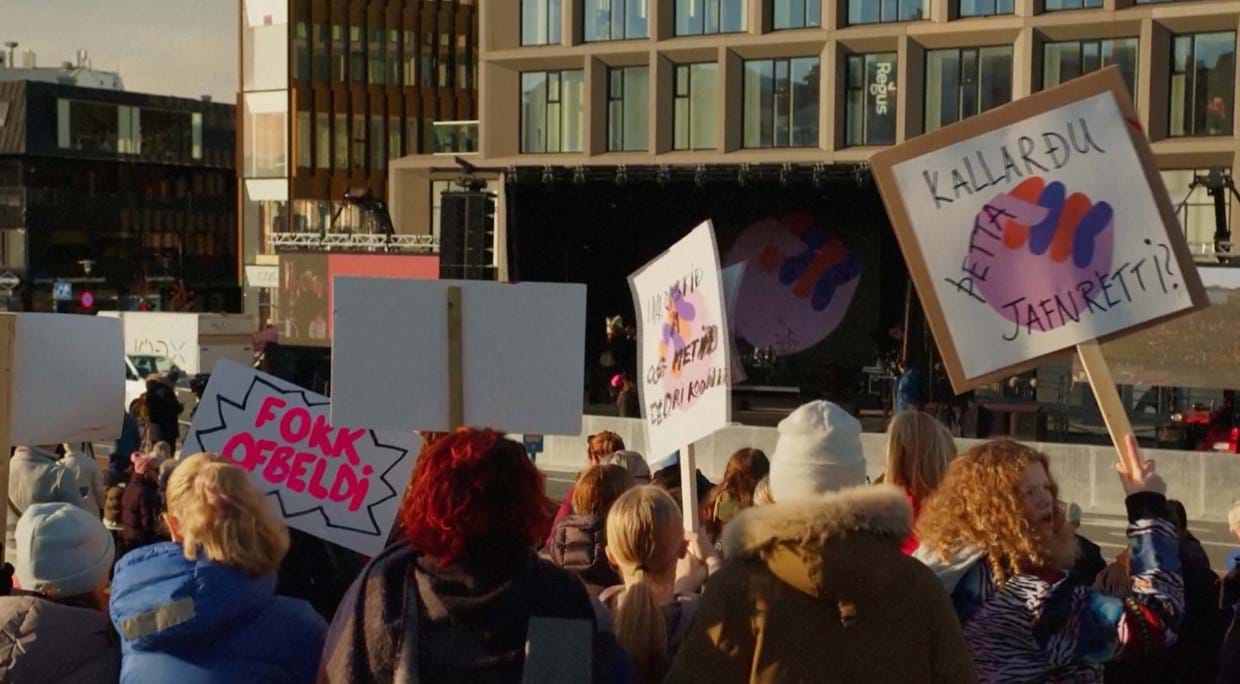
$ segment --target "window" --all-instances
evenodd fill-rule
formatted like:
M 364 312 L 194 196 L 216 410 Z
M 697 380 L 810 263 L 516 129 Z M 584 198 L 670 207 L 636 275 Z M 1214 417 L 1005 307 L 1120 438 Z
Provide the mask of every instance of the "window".
M 647 149 L 647 139 L 649 68 L 641 67 L 609 68 L 608 101 L 608 151 L 638 151 Z
M 321 23 L 312 24 L 312 46 L 313 80 L 325 82 L 330 79 L 330 60 L 328 36 L 329 27 Z
M 805 147 L 818 145 L 819 83 L 819 58 L 790 59 L 745 61 L 744 68 L 743 145 L 747 148 L 786 147 Z
M 362 84 L 366 79 L 366 47 L 364 37 L 365 31 L 364 27 L 350 26 L 349 33 L 349 79 Z
M 1160 172 L 1169 195 L 1172 205 L 1178 209 L 1177 217 L 1184 229 L 1191 250 L 1194 254 L 1213 253 L 1215 243 L 1216 221 L 1214 210 L 1214 201 L 1206 187 L 1200 184 L 1196 187 L 1191 187 L 1195 176 L 1207 176 L 1210 169 L 1190 169 L 1188 170 L 1164 170 Z M 1231 208 L 1232 201 L 1225 201 L 1227 226 L 1230 231 Z
M 349 172 L 349 153 L 350 149 L 349 140 L 349 118 L 346 112 L 338 112 L 335 116 L 334 134 L 335 138 L 334 161 L 334 168 L 336 172 L 345 173 Z
M 1199 136 L 1232 135 L 1233 119 L 1235 60 L 1235 32 L 1230 32 L 1174 36 L 1173 42 L 1170 93 L 1170 136 Z
M 348 76 L 348 58 L 346 50 L 345 33 L 345 27 L 340 24 L 332 24 L 331 29 L 332 53 L 333 70 L 332 79 L 337 82 L 343 82 L 347 80 Z
M 1009 14 L 1014 14 L 1014 0 L 959 0 L 958 11 L 958 17 L 976 17 Z
M 330 114 L 319 110 L 315 116 L 315 167 L 320 170 L 331 170 L 331 154 L 332 144 L 330 124 Z
M 403 84 L 409 86 L 416 85 L 418 72 L 417 71 L 416 32 L 407 30 L 403 32 Z
M 120 106 L 118 110 L 118 151 L 122 154 L 130 154 L 137 155 L 141 154 L 141 111 L 138 107 Z
M 201 160 L 203 156 L 203 113 L 192 113 L 191 118 L 192 141 L 191 152 L 192 159 L 197 160 Z
M 369 31 L 369 84 L 384 85 L 386 76 L 384 54 L 385 42 L 385 31 L 380 27 L 371 27 Z
M 395 114 L 390 114 L 388 120 L 388 159 L 393 160 L 399 159 L 403 156 L 402 145 L 402 128 L 399 115 Z
M 583 71 L 579 70 L 570 71 L 526 72 L 521 74 L 522 98 L 522 110 L 521 125 L 522 130 L 521 151 L 527 153 L 580 152 L 582 148 Z
M 465 154 L 478 153 L 478 121 L 448 121 L 446 122 L 433 122 L 431 128 L 432 134 L 432 154 Z
M 461 90 L 474 90 L 472 74 L 472 49 L 469 42 L 469 38 L 466 34 L 462 33 L 456 36 L 456 64 L 457 68 L 456 87 Z
M 853 25 L 876 23 L 886 23 L 919 20 L 923 18 L 923 0 L 848 0 L 848 24 Z
M 309 34 L 309 28 L 306 22 L 297 22 L 295 26 L 294 43 L 294 78 L 300 80 L 308 80 L 310 76 Z
M 773 0 L 772 10 L 773 14 L 772 21 L 773 28 L 777 30 L 816 27 L 821 25 L 821 0 Z
M 584 0 L 584 12 L 583 17 L 584 35 L 586 42 L 644 38 L 648 37 L 648 0 Z
M 527 46 L 557 44 L 561 43 L 561 0 L 521 0 L 521 45 Z
M 435 75 L 437 68 L 438 54 L 436 50 L 436 34 L 432 31 L 423 34 L 423 40 L 421 44 L 422 66 L 421 85 L 426 88 L 435 88 Z
M 452 45 L 450 32 L 444 31 L 440 33 L 440 40 L 439 44 L 440 48 L 439 73 L 439 88 L 452 88 L 451 78 L 452 74 L 451 61 L 451 51 Z
M 401 37 L 401 32 L 396 30 L 390 30 L 386 32 L 387 34 L 387 55 L 386 59 L 387 73 L 387 83 L 398 86 L 403 84 L 403 78 L 402 57 L 400 41 Z
M 371 115 L 370 141 L 371 163 L 371 170 L 375 173 L 386 173 L 387 167 L 387 160 L 386 156 L 388 141 L 384 126 L 385 118 L 382 114 Z
M 367 136 L 367 118 L 365 114 L 355 112 L 353 116 L 352 141 L 352 152 L 351 156 L 352 168 L 354 172 L 366 172 Z
M 192 118 L 189 112 L 154 109 L 145 108 L 141 113 L 142 139 L 141 156 L 145 159 L 170 162 L 184 162 L 192 156 Z M 259 148 L 265 148 L 274 143 L 274 139 L 269 142 L 259 141 Z M 283 121 L 283 116 L 279 116 L 271 120 Z M 273 93 L 283 97 L 283 92 Z
M 1100 8 L 1103 6 L 1102 0 L 1045 0 L 1044 11 L 1052 11 L 1077 9 Z
M 677 65 L 675 69 L 675 93 L 673 114 L 674 120 L 674 134 L 673 147 L 677 150 L 696 150 L 715 149 L 717 145 L 717 129 L 718 65 L 714 63 Z
M 406 118 L 405 146 L 406 154 L 412 155 L 418 153 L 418 147 L 419 133 L 421 124 L 419 118 L 415 116 L 410 116 Z
M 1110 65 L 1115 64 L 1119 66 L 1130 94 L 1135 98 L 1135 76 L 1138 52 L 1138 38 L 1125 38 L 1048 43 L 1044 44 L 1043 69 L 1043 88 L 1049 88 Z
M 928 132 L 1008 102 L 1011 98 L 1012 72 L 1012 48 L 1008 46 L 937 50 L 927 51 L 926 64 L 925 115 L 924 130 Z
M 89 152 L 104 153 L 118 153 L 119 120 L 118 109 L 116 105 L 61 99 L 58 102 L 58 140 L 60 148 Z
M 845 118 L 846 144 L 851 146 L 895 144 L 897 100 L 897 52 L 848 56 L 846 78 L 846 107 Z
M 288 100 L 286 91 L 246 93 L 243 100 L 243 160 L 244 178 L 280 178 L 288 176 L 286 161 L 288 144 L 287 135 Z M 142 145 L 144 157 L 150 155 L 148 148 L 152 142 L 147 134 L 147 121 L 152 115 L 150 109 L 142 112 L 143 134 Z
M 679 36 L 743 32 L 746 27 L 745 23 L 746 3 L 742 0 L 675 0 L 675 35 Z
M 297 155 L 297 167 L 301 169 L 307 169 L 311 167 L 313 162 L 312 153 L 312 112 L 299 109 L 297 113 L 295 132 Z

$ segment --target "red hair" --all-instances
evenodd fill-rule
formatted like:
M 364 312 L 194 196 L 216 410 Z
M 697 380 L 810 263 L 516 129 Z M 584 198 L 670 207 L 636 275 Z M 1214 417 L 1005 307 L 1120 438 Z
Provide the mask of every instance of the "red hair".
M 529 458 L 523 446 L 489 429 L 462 428 L 435 441 L 422 457 L 415 471 L 411 487 L 399 513 L 405 537 L 414 549 L 438 559 L 445 565 L 456 562 L 485 562 L 489 558 L 528 551 L 549 533 L 551 518 L 544 504 L 544 477 Z

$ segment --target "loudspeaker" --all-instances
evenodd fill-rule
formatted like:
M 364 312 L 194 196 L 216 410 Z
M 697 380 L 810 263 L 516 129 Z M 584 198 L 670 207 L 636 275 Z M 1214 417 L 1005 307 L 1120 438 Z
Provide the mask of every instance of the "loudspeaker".
M 494 244 L 495 236 L 495 198 L 492 193 L 480 191 L 444 192 L 441 197 L 440 264 L 440 278 L 447 279 L 495 280 L 497 273 Z

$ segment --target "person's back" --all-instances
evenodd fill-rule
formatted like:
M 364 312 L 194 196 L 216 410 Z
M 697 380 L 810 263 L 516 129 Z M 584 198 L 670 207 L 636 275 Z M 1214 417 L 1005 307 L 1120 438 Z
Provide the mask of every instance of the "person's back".
M 11 559 L 16 557 L 15 537 L 18 518 L 29 506 L 39 503 L 68 503 L 80 506 L 81 500 L 75 479 L 71 473 L 54 459 L 54 452 L 48 447 L 22 447 L 16 449 L 10 461 L 9 470 L 8 515 L 6 521 L 6 558 Z
M 276 570 L 288 549 L 288 532 L 244 471 L 211 455 L 199 454 L 180 463 L 169 480 L 167 522 L 174 543 L 159 543 L 129 552 L 116 566 L 111 595 L 111 619 L 122 639 L 122 683 L 133 684 L 172 682 L 176 684 L 212 684 L 245 681 L 291 684 L 312 681 L 326 630 L 326 622 L 304 601 L 275 596 Z
M 620 577 L 610 565 L 606 556 L 606 532 L 604 522 L 593 514 L 579 515 L 573 514 L 558 522 L 552 532 L 552 541 L 547 550 L 550 560 L 559 567 L 578 576 L 583 582 L 591 595 L 597 597 L 604 589 L 619 583 Z
M 672 682 L 960 682 L 975 682 L 960 628 L 945 593 L 929 570 L 900 551 L 900 543 L 908 535 L 911 512 L 902 492 L 892 485 L 855 488 L 814 500 L 747 508 L 725 530 L 723 540 L 725 564 L 710 580 L 691 629 L 665 681 Z
M 98 464 L 88 451 L 83 450 L 80 445 L 66 445 L 66 452 L 60 463 L 72 474 L 78 491 L 81 496 L 83 508 L 97 517 L 101 517 L 106 495 L 103 473 Z
M 122 640 L 123 663 L 120 681 L 125 684 L 159 683 L 192 684 L 222 684 L 242 681 L 295 683 L 312 681 L 327 624 L 305 601 L 275 596 L 275 576 L 253 577 L 239 569 L 204 559 L 187 560 L 181 545 L 164 541 L 130 552 L 117 563 L 111 598 L 112 621 Z
M 62 605 L 35 594 L 19 592 L 13 595 L 0 597 L 0 681 L 18 684 L 103 684 L 117 681 L 119 670 L 119 646 L 117 637 L 106 613 L 86 608 Z
M 13 561 L 14 579 L 20 589 L 0 598 L 0 682 L 27 684 L 109 684 L 116 681 L 120 664 L 119 642 L 106 614 L 106 585 L 115 552 L 111 538 L 98 519 L 72 503 L 32 503 L 18 520 Z

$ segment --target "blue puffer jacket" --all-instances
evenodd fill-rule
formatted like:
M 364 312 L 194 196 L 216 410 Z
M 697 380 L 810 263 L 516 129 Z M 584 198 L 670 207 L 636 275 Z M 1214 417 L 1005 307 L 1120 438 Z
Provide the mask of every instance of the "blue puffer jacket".
M 274 596 L 275 577 L 254 578 L 237 569 L 202 559 L 188 561 L 177 543 L 161 543 L 134 550 L 119 561 L 113 583 L 110 608 L 111 618 L 122 639 L 122 684 L 219 684 L 239 682 L 313 683 L 326 632 L 326 622 L 304 601 Z

